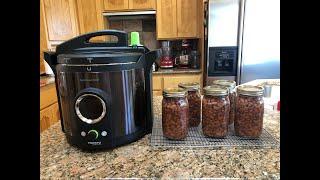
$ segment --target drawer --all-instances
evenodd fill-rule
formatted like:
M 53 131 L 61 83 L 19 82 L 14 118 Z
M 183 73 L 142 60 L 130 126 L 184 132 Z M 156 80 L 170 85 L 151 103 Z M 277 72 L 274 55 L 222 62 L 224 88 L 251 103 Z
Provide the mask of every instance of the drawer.
M 57 95 L 56 91 L 55 84 L 50 84 L 40 88 L 40 110 L 45 108 L 57 102 Z
M 46 108 L 40 111 L 40 132 L 44 131 L 45 130 L 49 127 L 50 127 L 51 121 L 53 117 L 52 114 L 52 110 L 49 106 L 48 108 Z
M 162 96 L 162 90 L 154 90 L 153 92 L 153 96 Z
M 60 120 L 60 117 L 58 103 L 55 103 L 49 106 L 50 107 L 44 108 L 44 109 L 40 111 L 40 132 L 44 131 L 45 130 Z
M 152 77 L 153 81 L 152 84 L 153 82 L 153 90 L 162 90 L 162 83 L 163 79 L 162 81 L 163 78 L 160 76 L 154 76 Z
M 182 82 L 198 82 L 200 85 L 201 81 L 201 75 L 177 75 L 173 76 L 163 77 L 163 87 L 166 88 L 174 87 L 178 87 L 178 84 Z

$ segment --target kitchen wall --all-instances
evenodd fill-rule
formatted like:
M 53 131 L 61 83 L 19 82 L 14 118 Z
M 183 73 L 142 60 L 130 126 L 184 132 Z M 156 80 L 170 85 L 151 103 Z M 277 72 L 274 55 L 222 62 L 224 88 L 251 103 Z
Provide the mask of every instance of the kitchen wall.
M 141 19 L 136 19 L 134 20 L 115 20 L 109 21 L 109 29 L 113 29 L 120 30 L 124 31 L 128 33 L 129 45 L 130 43 L 130 32 L 136 31 L 139 32 L 140 36 L 140 43 L 142 44 L 151 50 L 152 50 L 156 49 L 160 47 L 160 43 L 156 40 L 156 23 L 155 19 L 145 19 L 147 20 Z M 112 41 L 116 40 L 111 38 L 111 42 Z

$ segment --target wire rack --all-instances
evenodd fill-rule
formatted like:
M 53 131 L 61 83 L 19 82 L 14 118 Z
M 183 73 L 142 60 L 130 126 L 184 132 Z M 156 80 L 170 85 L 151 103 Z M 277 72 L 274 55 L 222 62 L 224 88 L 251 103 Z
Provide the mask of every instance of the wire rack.
M 234 135 L 234 130 L 233 126 L 229 126 L 228 134 L 224 139 L 211 138 L 205 137 L 202 132 L 201 124 L 197 127 L 193 127 L 189 129 L 187 137 L 183 140 L 169 140 L 163 136 L 162 128 L 162 124 L 161 117 L 155 117 L 153 125 L 153 128 L 150 141 L 151 146 L 155 148 L 170 148 L 174 147 L 179 148 L 198 148 L 203 147 L 217 149 L 237 147 L 246 148 L 279 148 L 279 142 L 268 132 L 264 129 L 259 139 L 252 139 L 240 137 Z

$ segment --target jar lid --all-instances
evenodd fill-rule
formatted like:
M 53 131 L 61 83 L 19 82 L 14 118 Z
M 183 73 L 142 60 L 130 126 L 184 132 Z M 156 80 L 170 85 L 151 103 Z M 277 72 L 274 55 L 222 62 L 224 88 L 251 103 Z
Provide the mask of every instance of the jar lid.
M 179 88 L 165 88 L 163 92 L 163 96 L 166 97 L 185 97 L 187 95 L 187 91 L 185 89 Z
M 236 82 L 232 80 L 224 80 L 220 79 L 222 80 L 214 80 L 213 83 L 214 85 L 218 85 L 222 86 L 227 87 L 231 90 L 235 88 L 236 84 Z
M 206 95 L 219 96 L 223 96 L 228 95 L 228 89 L 225 87 L 214 85 L 210 86 L 207 86 L 203 88 L 204 90 L 204 94 Z
M 238 86 L 237 89 L 237 93 L 242 95 L 255 96 L 259 96 L 263 95 L 264 88 L 260 86 L 244 85 L 240 86 Z
M 199 83 L 195 82 L 186 82 L 184 83 L 180 83 L 179 82 L 178 87 L 188 90 L 186 91 L 195 91 L 200 89 L 200 87 Z

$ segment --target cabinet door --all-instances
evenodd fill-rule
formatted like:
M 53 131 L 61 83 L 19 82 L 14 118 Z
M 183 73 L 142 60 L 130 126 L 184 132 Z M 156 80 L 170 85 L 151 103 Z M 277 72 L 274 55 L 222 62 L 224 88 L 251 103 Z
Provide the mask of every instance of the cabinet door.
M 50 127 L 52 118 L 52 110 L 49 106 L 48 108 L 46 108 L 40 111 L 40 132 L 41 132 L 45 130 L 49 127 Z
M 58 103 L 55 103 L 50 106 L 40 111 L 40 132 L 41 132 L 48 128 L 60 120 L 60 116 L 59 112 Z
M 54 84 L 50 84 L 40 88 L 40 110 L 49 106 L 53 104 L 58 101 L 57 96 L 56 89 Z
M 79 22 L 80 34 L 83 34 L 96 31 L 105 29 L 103 15 L 103 0 L 77 0 L 78 20 Z M 103 37 L 98 37 L 100 38 L 93 38 L 95 42 L 96 41 L 103 41 Z
M 177 36 L 177 31 L 176 4 L 176 0 L 157 0 L 157 10 L 156 15 L 157 21 L 156 19 L 157 27 L 157 39 L 161 40 L 162 39 L 167 39 L 176 38 Z
M 153 84 L 153 90 L 162 90 L 162 81 L 163 81 L 161 76 L 153 76 L 152 79 L 153 79 L 152 84 L 153 82 L 152 86 Z
M 162 96 L 162 90 L 153 90 L 153 96 Z
M 44 16 L 46 21 L 48 36 L 48 40 L 51 41 L 64 41 L 74 37 L 78 35 L 77 19 L 76 16 L 75 1 L 73 0 L 43 0 L 44 10 Z
M 104 0 L 104 10 L 116 11 L 119 10 L 127 10 L 129 8 L 128 1 L 129 0 Z
M 177 35 L 179 38 L 198 37 L 198 6 L 200 1 L 196 0 L 177 0 Z
M 182 82 L 199 82 L 197 83 L 201 84 L 201 74 L 199 75 L 173 75 L 165 77 L 163 77 L 163 88 L 179 87 L 178 86 L 178 84 Z
M 45 69 L 43 53 L 44 51 L 48 50 L 47 35 L 45 23 L 45 20 L 43 14 L 43 9 L 41 4 L 40 6 L 40 74 L 41 74 L 45 73 Z M 43 1 L 39 2 L 42 3 L 42 2 Z
M 129 9 L 155 9 L 156 4 L 155 0 L 129 0 Z

